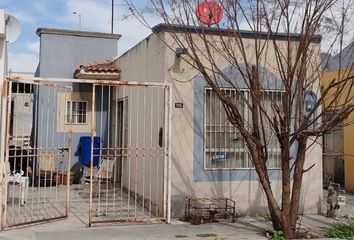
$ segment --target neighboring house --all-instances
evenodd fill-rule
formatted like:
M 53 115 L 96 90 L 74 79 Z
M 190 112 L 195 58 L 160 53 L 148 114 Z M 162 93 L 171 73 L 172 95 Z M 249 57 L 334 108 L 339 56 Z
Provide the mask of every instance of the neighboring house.
M 28 85 L 20 83 L 12 83 L 11 90 L 11 107 L 9 137 L 10 145 L 20 148 L 29 148 L 31 143 L 31 138 L 33 123 L 33 101 L 34 103 L 33 94 L 33 88 Z M 12 75 L 23 78 L 33 78 L 35 73 L 27 72 L 14 72 L 10 71 L 9 74 L 10 78 Z
M 100 137 L 100 147 L 106 147 L 109 133 L 108 115 L 110 111 L 106 105 L 98 111 L 93 112 L 94 108 L 101 106 L 103 100 L 109 99 L 109 93 L 106 89 L 93 93 L 93 84 L 75 80 L 73 76 L 79 77 L 83 76 L 87 79 L 104 79 L 117 80 L 120 72 L 112 66 L 113 61 L 97 61 L 103 59 L 112 59 L 117 56 L 118 41 L 121 35 L 92 32 L 40 28 L 36 31 L 40 38 L 39 64 L 35 74 L 12 73 L 8 75 L 8 92 L 3 91 L 3 96 L 9 96 L 5 103 L 9 108 L 5 119 L 11 120 L 2 124 L 6 126 L 3 130 L 7 144 L 6 153 L 2 155 L 4 162 L 8 162 L 10 169 L 4 167 L 5 171 L 11 170 L 20 174 L 21 188 L 21 201 L 8 200 L 16 198 L 15 179 L 7 182 L 8 186 L 13 185 L 3 199 L 7 199 L 9 204 L 5 204 L 8 213 L 22 206 L 37 203 L 40 210 L 31 211 L 32 217 L 28 218 L 25 211 L 18 211 L 15 218 L 6 220 L 6 215 L 2 216 L 3 226 L 12 226 L 53 219 L 53 214 L 50 209 L 54 210 L 55 218 L 62 218 L 68 215 L 69 188 L 64 186 L 69 184 L 64 179 L 69 173 L 71 177 L 69 183 L 73 183 L 73 173 L 79 174 L 76 184 L 80 182 L 82 170 L 81 165 L 76 163 L 80 160 L 79 143 L 81 137 L 87 136 L 89 140 L 92 132 Z M 31 198 L 36 191 L 40 191 L 43 198 Z M 99 120 L 95 121 L 99 127 L 92 126 L 92 121 L 95 117 Z M 82 205 L 90 201 L 84 195 Z M 87 149 L 80 151 L 87 154 L 91 151 Z M 97 95 L 97 100 L 93 102 L 93 95 Z M 74 166 L 76 164 L 76 172 L 71 172 Z M 80 65 L 87 62 L 91 62 L 91 64 Z M 46 203 L 39 206 L 39 202 Z
M 212 130 L 206 131 L 214 124 L 225 124 L 221 127 L 231 127 L 228 122 L 214 117 L 226 118 L 223 109 L 201 75 L 194 69 L 174 54 L 163 42 L 175 45 L 169 33 L 170 29 L 168 25 L 161 24 L 154 27 L 152 34 L 117 59 L 114 64 L 121 72 L 121 82 L 163 82 L 170 83 L 172 87 L 171 108 L 172 119 L 170 128 L 172 138 L 169 146 L 171 150 L 171 181 L 172 215 L 180 217 L 185 211 L 186 197 L 224 197 L 236 200 L 237 211 L 249 214 L 263 213 L 267 211 L 266 199 L 256 173 L 245 153 L 245 149 L 242 144 L 233 148 L 224 162 L 216 161 L 215 154 L 225 151 L 226 145 L 212 146 L 205 139 L 216 140 Z M 307 151 L 306 167 L 315 164 L 310 173 L 304 175 L 301 202 L 301 212 L 306 213 L 318 213 L 319 202 L 322 198 L 322 146 L 315 144 Z M 275 195 L 281 197 L 281 180 L 280 161 L 277 156 L 270 160 L 270 177 Z M 272 70 L 277 68 L 272 56 L 268 54 L 269 69 L 263 69 L 263 73 L 270 78 L 268 88 L 276 92 L 281 90 L 277 74 Z M 120 92 L 113 95 L 113 101 L 119 99 L 128 99 L 128 113 L 134 105 L 141 112 L 144 107 L 133 98 L 126 93 Z M 220 58 L 220 62 L 224 65 L 224 71 L 236 82 L 241 73 L 231 67 Z M 253 35 L 248 32 L 241 32 L 247 47 L 247 54 L 251 55 L 254 42 Z M 173 26 L 173 31 L 180 35 L 186 32 L 194 33 L 201 29 L 193 27 L 185 27 Z M 228 30 L 209 29 L 207 33 L 215 35 L 228 35 Z M 142 195 L 145 191 L 138 188 L 138 194 Z M 275 36 L 277 41 L 283 41 L 281 36 Z M 132 142 L 139 140 L 132 135 Z M 224 138 L 228 138 L 228 133 L 224 131 Z M 274 144 L 274 152 L 279 151 Z M 228 128 L 235 135 L 234 129 Z M 145 104 L 150 105 L 151 100 Z M 296 40 L 298 36 L 291 38 Z M 215 58 L 219 61 L 216 53 Z M 319 46 L 319 41 L 315 43 Z
M 100 63 L 93 62 L 105 59 L 112 59 L 117 56 L 118 48 L 118 40 L 122 35 L 91 32 L 57 29 L 38 28 L 37 33 L 40 38 L 40 47 L 39 64 L 35 76 L 45 78 L 65 78 L 70 79 L 74 78 L 74 71 L 83 63 L 93 63 L 89 65 L 83 65 L 78 74 L 85 74 L 85 70 L 89 72 L 91 78 L 95 78 L 95 73 L 106 73 L 115 80 L 119 74 L 117 70 L 100 67 Z M 71 166 L 79 161 L 77 152 L 80 136 L 90 136 L 91 130 L 92 84 L 69 83 L 69 84 L 72 88 L 73 92 L 69 95 L 67 91 L 43 87 L 39 87 L 34 90 L 35 102 L 35 112 L 39 113 L 35 118 L 34 126 L 35 132 L 34 140 L 37 147 L 63 146 L 65 141 L 65 134 L 68 130 L 70 124 L 72 128 L 72 141 Z M 97 135 L 103 138 L 108 128 L 97 129 Z M 98 113 L 103 116 L 96 116 L 104 122 L 107 117 L 107 111 L 102 111 Z M 56 114 L 45 114 L 40 108 L 47 109 L 52 109 Z M 47 132 L 52 132 L 53 128 L 56 133 L 48 139 Z M 46 101 L 49 99 L 57 99 L 57 101 Z M 99 92 L 98 95 L 105 94 Z M 95 102 L 99 106 L 100 102 Z M 53 106 L 46 106 L 50 104 Z
M 327 186 L 330 181 L 341 184 L 347 192 L 354 192 L 354 178 L 353 174 L 354 168 L 354 150 L 353 146 L 354 138 L 354 127 L 353 123 L 354 117 L 353 113 L 333 130 L 324 136 L 323 141 L 324 141 L 323 156 L 323 173 L 324 185 Z M 354 75 L 353 65 L 354 63 L 354 42 L 343 49 L 342 52 L 332 57 L 328 56 L 322 60 L 324 63 L 324 67 L 321 81 L 323 86 L 327 86 L 332 79 L 338 79 L 339 74 L 341 74 L 340 79 Z M 343 99 L 341 97 L 337 103 L 338 107 L 343 103 Z M 330 101 L 329 97 L 325 103 L 326 104 Z M 334 107 L 333 111 L 337 110 Z M 346 95 L 347 91 L 343 93 Z

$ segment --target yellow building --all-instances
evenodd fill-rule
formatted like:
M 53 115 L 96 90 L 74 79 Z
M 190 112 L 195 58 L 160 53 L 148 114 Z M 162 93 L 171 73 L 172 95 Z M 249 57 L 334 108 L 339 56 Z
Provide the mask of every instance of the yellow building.
M 351 113 L 351 115 L 334 129 L 323 137 L 324 144 L 323 153 L 323 170 L 324 184 L 327 185 L 331 181 L 342 184 L 347 192 L 354 192 L 354 126 L 353 122 L 354 118 L 354 113 Z M 323 72 L 322 77 L 322 86 L 325 88 L 334 79 L 342 79 L 354 75 L 354 69 L 341 69 L 340 71 L 338 70 L 328 70 Z M 345 101 L 346 92 L 345 91 L 335 104 L 339 108 Z M 328 105 L 332 98 L 326 98 L 324 108 L 328 108 Z M 327 110 L 328 114 L 332 111 L 336 111 L 336 107 Z M 352 91 L 349 87 L 348 90 Z

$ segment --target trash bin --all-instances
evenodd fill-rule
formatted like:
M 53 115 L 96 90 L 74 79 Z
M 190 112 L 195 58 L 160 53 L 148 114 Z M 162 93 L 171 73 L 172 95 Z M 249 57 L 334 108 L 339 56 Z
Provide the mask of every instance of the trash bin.
M 88 167 L 90 167 L 91 163 L 91 136 L 82 136 L 84 137 L 80 137 L 80 159 L 82 164 Z M 94 145 L 93 156 L 94 154 L 93 161 L 93 167 L 99 164 L 100 143 L 100 137 L 94 137 Z

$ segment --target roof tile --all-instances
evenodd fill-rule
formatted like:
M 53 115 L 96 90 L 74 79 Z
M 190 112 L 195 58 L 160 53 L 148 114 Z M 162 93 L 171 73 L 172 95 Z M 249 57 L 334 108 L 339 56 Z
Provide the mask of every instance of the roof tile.
M 114 61 L 112 60 L 100 60 L 102 61 L 98 61 L 91 63 L 82 64 L 75 70 L 74 75 L 75 75 L 81 71 L 82 70 L 83 70 L 87 73 L 119 73 L 120 71 L 116 68 L 114 66 Z

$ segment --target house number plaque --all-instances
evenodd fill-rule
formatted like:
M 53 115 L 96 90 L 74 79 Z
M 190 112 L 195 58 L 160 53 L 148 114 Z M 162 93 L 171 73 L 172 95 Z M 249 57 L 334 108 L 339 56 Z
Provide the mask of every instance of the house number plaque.
M 175 102 L 175 108 L 183 108 L 183 102 Z

